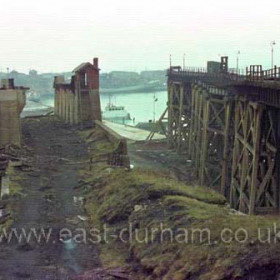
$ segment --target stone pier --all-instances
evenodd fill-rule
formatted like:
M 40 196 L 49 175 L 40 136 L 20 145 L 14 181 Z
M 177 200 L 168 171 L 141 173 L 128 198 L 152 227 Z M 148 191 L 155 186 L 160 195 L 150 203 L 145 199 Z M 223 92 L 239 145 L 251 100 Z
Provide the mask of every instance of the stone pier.
M 55 95 L 55 114 L 62 118 L 66 122 L 72 124 L 81 124 L 89 127 L 93 126 L 95 120 L 101 120 L 101 114 L 99 90 L 99 77 L 98 58 L 94 58 L 93 63 L 83 63 L 73 70 L 74 75 L 72 77 L 70 82 L 66 82 L 63 76 L 56 76 L 54 81 Z
M 5 145 L 12 144 L 17 146 L 21 146 L 21 130 L 20 115 L 25 105 L 26 99 L 25 92 L 29 89 L 24 87 L 15 87 L 13 79 L 4 79 L 1 81 L 0 94 L 0 147 L 4 147 Z

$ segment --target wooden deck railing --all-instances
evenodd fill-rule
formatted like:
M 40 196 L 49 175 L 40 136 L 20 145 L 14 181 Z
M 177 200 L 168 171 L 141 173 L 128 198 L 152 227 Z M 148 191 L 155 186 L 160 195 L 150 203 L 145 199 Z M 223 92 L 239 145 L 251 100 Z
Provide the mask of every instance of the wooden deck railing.
M 251 65 L 248 69 L 248 66 L 245 71 L 241 69 L 239 70 L 234 69 L 230 69 L 226 72 L 219 71 L 215 72 L 208 72 L 207 68 L 197 67 L 189 67 L 183 70 L 178 66 L 172 67 L 166 71 L 168 76 L 189 77 L 206 78 L 214 80 L 221 80 L 230 82 L 237 81 L 259 81 L 272 80 L 276 80 L 280 81 L 280 67 L 275 66 L 274 68 L 266 70 L 262 70 L 262 65 Z

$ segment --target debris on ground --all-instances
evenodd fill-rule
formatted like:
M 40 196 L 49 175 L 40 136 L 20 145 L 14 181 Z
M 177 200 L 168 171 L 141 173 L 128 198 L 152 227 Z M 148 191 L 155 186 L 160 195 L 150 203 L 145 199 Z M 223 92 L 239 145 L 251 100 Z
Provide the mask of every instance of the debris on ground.
M 119 267 L 115 268 L 100 268 L 94 269 L 85 273 L 82 275 L 75 278 L 75 280 L 94 280 L 115 279 L 132 280 L 128 268 L 124 267 Z
M 76 216 L 82 221 L 87 221 L 88 219 L 88 217 L 80 215 Z

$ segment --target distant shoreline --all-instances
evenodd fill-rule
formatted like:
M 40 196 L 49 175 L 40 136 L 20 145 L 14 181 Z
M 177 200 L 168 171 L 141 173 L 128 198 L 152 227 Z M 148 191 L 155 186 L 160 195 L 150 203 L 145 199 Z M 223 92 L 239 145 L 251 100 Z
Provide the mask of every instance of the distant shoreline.
M 141 85 L 125 87 L 115 88 L 100 88 L 99 90 L 101 94 L 108 94 L 113 93 L 111 94 L 122 93 L 137 93 L 150 92 L 154 92 L 163 91 L 167 89 L 166 86 L 163 86 L 151 84 L 152 85 Z

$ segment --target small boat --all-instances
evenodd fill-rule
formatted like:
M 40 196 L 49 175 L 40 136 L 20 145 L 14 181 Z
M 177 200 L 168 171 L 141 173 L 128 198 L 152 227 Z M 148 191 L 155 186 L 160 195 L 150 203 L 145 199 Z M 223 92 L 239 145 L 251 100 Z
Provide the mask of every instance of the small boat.
M 111 103 L 111 96 L 109 99 L 109 102 L 102 113 L 102 119 L 105 120 L 106 120 L 119 123 L 125 123 L 125 121 L 131 120 L 130 114 L 126 111 L 124 106 L 118 106 Z
M 26 97 L 28 101 L 39 102 L 40 100 L 40 94 L 37 92 L 33 90 L 30 90 L 26 92 Z

